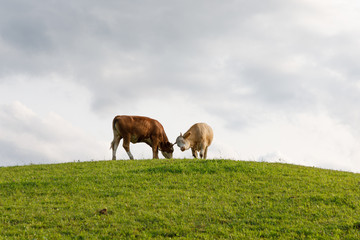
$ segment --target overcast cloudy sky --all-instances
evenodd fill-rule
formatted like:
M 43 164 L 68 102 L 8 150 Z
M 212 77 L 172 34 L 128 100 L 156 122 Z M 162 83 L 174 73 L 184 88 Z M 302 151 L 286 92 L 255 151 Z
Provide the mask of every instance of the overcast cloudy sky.
M 0 166 L 111 159 L 110 143 L 112 139 L 111 123 L 114 116 L 122 114 L 148 116 L 159 120 L 163 125 L 170 141 L 174 141 L 180 132 L 184 132 L 195 122 L 206 122 L 213 127 L 215 137 L 208 154 L 208 158 L 227 158 L 241 160 L 276 161 L 341 170 L 360 172 L 360 2 L 356 0 L 270 0 L 264 1 L 224 0 L 154 0 L 112 1 L 0 0 Z M 132 153 L 137 159 L 152 158 L 151 149 L 144 144 L 131 145 Z M 191 157 L 190 151 L 182 152 L 177 148 L 174 153 L 175 158 Z M 119 147 L 118 158 L 128 159 L 126 152 Z

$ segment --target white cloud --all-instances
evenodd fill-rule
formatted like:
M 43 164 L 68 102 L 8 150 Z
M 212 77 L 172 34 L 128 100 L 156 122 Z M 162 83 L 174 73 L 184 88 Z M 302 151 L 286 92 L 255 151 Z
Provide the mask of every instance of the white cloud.
M 9 105 L 2 105 L 0 108 L 0 124 L 1 134 L 0 139 L 2 150 L 7 152 L 2 157 L 1 166 L 24 164 L 35 163 L 54 163 L 80 160 L 90 160 L 94 158 L 100 158 L 99 150 L 104 148 L 103 144 L 75 127 L 60 116 L 53 112 L 51 112 L 45 116 L 39 116 L 23 104 L 19 102 L 15 102 Z
M 303 165 L 360 172 L 360 167 L 357 160 L 360 158 L 360 142 L 358 137 L 353 133 L 351 128 L 330 117 L 325 112 L 313 115 L 305 114 L 299 114 L 283 117 L 275 116 L 269 117 L 267 122 L 260 124 L 255 127 L 245 129 L 240 140 L 237 141 L 241 154 L 245 159 L 267 161 L 277 161 L 284 162 Z
M 111 121 L 116 114 L 133 114 L 146 115 L 159 119 L 173 142 L 179 131 L 186 131 L 194 122 L 205 121 L 216 129 L 214 143 L 209 152 L 210 157 L 253 159 L 275 159 L 279 156 L 291 162 L 318 166 L 352 169 L 359 169 L 354 159 L 358 158 L 357 148 L 360 137 L 360 114 L 356 111 L 360 96 L 359 80 L 360 59 L 358 38 L 360 28 L 358 11 L 360 4 L 354 0 L 343 2 L 335 0 L 293 1 L 176 1 L 135 2 L 121 1 L 33 2 L 15 0 L 4 1 L 0 10 L 0 99 L 3 104 L 0 126 L 7 126 L 15 116 L 23 111 L 36 127 L 29 131 L 20 120 L 28 139 L 23 150 L 34 155 L 31 159 L 48 158 L 58 161 L 60 156 L 68 160 L 94 158 L 110 156 L 107 144 L 112 140 Z M 51 122 L 57 122 L 66 130 L 54 133 L 59 144 L 47 145 L 48 132 L 52 127 Z M 0 149 L 21 149 L 16 141 L 1 138 Z M 134 155 L 151 157 L 148 146 L 134 145 Z M 86 141 L 81 151 L 70 150 L 81 141 Z M 3 158 L 16 160 L 9 151 L 3 150 Z M 7 129 L 7 136 L 17 135 L 16 128 Z M 59 146 L 69 152 L 66 156 L 53 146 Z M 119 158 L 128 158 L 120 147 Z M 99 142 L 101 148 L 89 147 Z M 16 107 L 13 102 L 21 103 L 22 108 Z M 88 150 L 92 157 L 82 154 Z M 346 160 L 338 160 L 342 154 Z M 62 138 L 68 143 L 59 143 Z

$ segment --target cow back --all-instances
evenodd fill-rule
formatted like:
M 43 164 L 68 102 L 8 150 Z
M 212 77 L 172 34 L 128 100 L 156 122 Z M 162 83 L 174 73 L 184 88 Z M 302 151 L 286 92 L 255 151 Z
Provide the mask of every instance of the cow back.
M 140 142 L 143 139 L 145 139 L 156 136 L 159 137 L 160 142 L 168 141 L 163 126 L 157 120 L 142 116 L 131 116 L 121 115 L 114 118 L 113 124 L 113 128 L 117 130 L 121 136 L 128 134 L 134 136 L 134 135 L 138 137 Z
M 198 143 L 202 142 L 207 144 L 205 145 L 209 146 L 211 143 L 213 139 L 213 131 L 211 127 L 208 124 L 204 123 L 196 123 L 183 135 L 185 135 L 189 132 L 191 132 L 191 134 L 188 139 L 190 141 L 194 143 Z

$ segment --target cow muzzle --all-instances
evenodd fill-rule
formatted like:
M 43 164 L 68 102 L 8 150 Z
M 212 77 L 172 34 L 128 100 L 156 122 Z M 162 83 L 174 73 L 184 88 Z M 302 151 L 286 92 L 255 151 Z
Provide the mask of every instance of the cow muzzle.
M 161 152 L 164 157 L 168 159 L 171 159 L 172 157 L 172 153 L 165 152 Z

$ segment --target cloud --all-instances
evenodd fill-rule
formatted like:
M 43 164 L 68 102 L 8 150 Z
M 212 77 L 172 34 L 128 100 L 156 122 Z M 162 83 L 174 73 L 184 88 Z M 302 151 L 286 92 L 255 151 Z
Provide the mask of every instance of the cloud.
M 53 72 L 63 75 L 74 76 L 78 82 L 89 88 L 94 96 L 93 107 L 95 111 L 101 111 L 126 100 L 137 102 L 139 95 L 144 95 L 150 92 L 181 92 L 190 96 L 196 94 L 207 100 L 216 93 L 222 98 L 232 97 L 239 101 L 245 97 L 231 87 L 251 89 L 253 99 L 261 100 L 260 104 L 285 104 L 285 107 L 301 103 L 309 105 L 313 97 L 307 85 L 318 80 L 316 78 L 337 55 L 336 48 L 343 41 L 339 35 L 345 31 L 330 17 L 333 9 L 339 5 L 346 11 L 352 10 L 343 4 L 326 3 L 319 1 L 315 3 L 291 1 L 286 3 L 276 1 L 258 2 L 235 1 L 224 3 L 219 1 L 179 2 L 170 3 L 162 1 L 150 4 L 144 2 L 140 4 L 112 1 L 105 3 L 52 3 L 44 1 L 40 3 L 30 3 L 18 1 L 4 8 L 3 17 L 7 23 L 1 26 L 3 45 L 8 52 L 2 60 L 3 72 L 27 72 L 34 74 Z M 348 21 L 343 12 L 338 18 L 343 22 Z M 345 30 L 347 34 L 357 26 L 353 24 Z M 347 49 L 357 49 L 350 45 Z M 337 66 L 327 67 L 337 70 Z M 23 10 L 24 14 L 15 14 Z M 356 64 L 358 59 L 351 60 Z
M 281 117 L 274 115 L 268 118 L 267 122 L 259 125 L 247 127 L 244 131 L 235 138 L 231 135 L 231 131 L 223 131 L 218 138 L 226 139 L 223 134 L 227 132 L 228 137 L 232 136 L 230 140 L 234 142 L 241 159 L 257 161 L 283 162 L 302 165 L 358 172 L 360 171 L 360 167 L 357 160 L 360 156 L 360 142 L 358 137 L 352 133 L 352 128 L 341 123 L 325 113 L 320 113 L 312 115 L 300 113 L 295 115 Z
M 213 155 L 242 156 L 249 159 L 268 158 L 290 158 L 301 162 L 305 154 L 297 149 L 305 146 L 316 163 L 321 158 L 329 158 L 319 146 L 307 145 L 308 139 L 318 136 L 328 138 L 322 125 L 317 121 L 332 122 L 326 126 L 331 130 L 335 129 L 345 144 L 341 148 L 349 159 L 358 156 L 350 153 L 360 138 L 360 114 L 356 111 L 360 96 L 359 69 L 359 16 L 360 4 L 354 0 L 345 2 L 333 1 L 258 1 L 165 1 L 145 2 L 109 1 L 105 2 L 91 1 L 62 2 L 13 0 L 3 2 L 0 12 L 0 81 L 2 97 L 7 104 L 3 105 L 0 124 L 6 127 L 8 136 L 18 133 L 15 127 L 9 128 L 15 115 L 23 111 L 29 115 L 18 122 L 29 140 L 37 145 L 34 149 L 28 146 L 21 149 L 34 158 L 59 159 L 60 153 L 51 150 L 54 145 L 68 150 L 67 159 L 82 156 L 86 149 L 76 151 L 71 147 L 83 141 L 89 146 L 97 143 L 85 134 L 96 135 L 102 142 L 111 138 L 111 131 L 106 128 L 114 115 L 131 113 L 159 118 L 169 131 L 169 135 L 173 137 L 197 121 L 209 121 L 217 130 Z M 324 130 L 300 138 L 295 147 L 288 145 L 256 144 L 256 136 L 272 142 L 273 127 L 279 131 L 283 128 L 294 134 L 298 134 L 297 123 L 307 132 L 317 128 Z M 54 133 L 54 139 L 46 133 L 54 127 L 50 122 L 57 122 L 64 127 L 64 131 Z M 16 147 L 16 140 L 1 139 L 4 148 L 11 149 Z M 338 146 L 335 134 L 324 146 Z M 254 152 L 243 152 L 242 147 L 235 145 L 239 140 Z M 32 119 L 31 126 L 35 129 L 29 130 L 23 121 L 27 118 Z M 253 138 L 254 148 L 241 139 Z M 61 139 L 67 139 L 69 144 L 56 144 Z M 306 118 L 315 121 L 312 126 Z
M 44 117 L 39 116 L 26 106 L 19 102 L 15 102 L 10 105 L 2 105 L 0 108 L 0 128 L 2 133 L 0 138 L 2 153 L 2 166 L 15 165 L 23 163 L 52 163 L 72 161 L 81 159 L 84 160 L 90 160 L 95 156 L 99 156 L 98 150 L 104 147 L 90 137 L 73 126 L 71 124 L 55 113 L 50 113 Z

